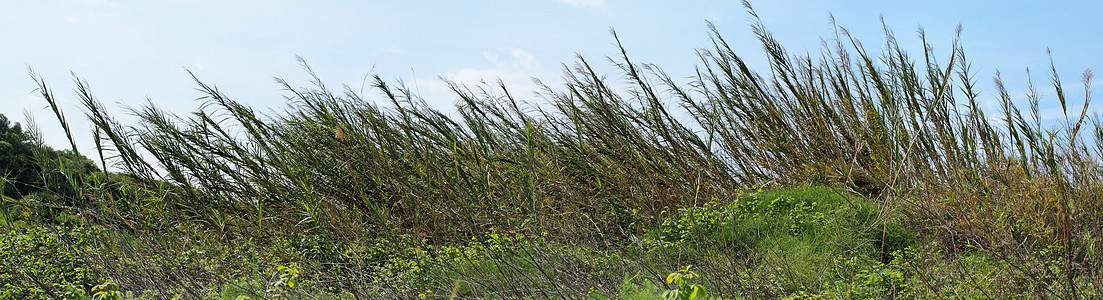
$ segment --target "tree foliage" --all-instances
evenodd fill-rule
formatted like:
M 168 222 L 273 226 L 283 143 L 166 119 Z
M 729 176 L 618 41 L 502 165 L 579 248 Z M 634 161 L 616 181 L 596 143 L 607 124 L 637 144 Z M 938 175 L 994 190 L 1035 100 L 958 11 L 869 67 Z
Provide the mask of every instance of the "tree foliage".
M 17 123 L 10 122 L 4 115 L 0 114 L 0 175 L 3 179 L 0 184 L 4 196 L 18 199 L 31 194 L 41 192 L 67 199 L 65 205 L 74 205 L 71 200 L 79 198 L 77 186 L 81 176 L 99 171 L 93 161 L 71 150 L 56 150 L 36 142 L 34 138 Z
M 10 122 L 4 115 L 0 114 L 0 175 L 3 179 L 0 183 L 0 190 L 3 196 L 16 198 L 29 191 L 31 183 L 36 181 L 33 165 L 33 159 L 32 144 L 29 137 L 23 130 L 20 124 Z

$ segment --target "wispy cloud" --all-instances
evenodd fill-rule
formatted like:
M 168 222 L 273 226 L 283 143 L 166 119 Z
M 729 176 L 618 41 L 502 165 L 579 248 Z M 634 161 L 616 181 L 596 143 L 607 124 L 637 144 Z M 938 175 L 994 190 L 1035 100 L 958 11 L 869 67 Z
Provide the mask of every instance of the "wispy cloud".
M 511 49 L 507 58 L 503 58 L 493 52 L 484 52 L 484 57 L 495 67 L 491 68 L 466 68 L 447 73 L 444 77 L 458 83 L 469 84 L 477 84 L 481 82 L 485 82 L 493 84 L 500 80 L 513 91 L 525 93 L 536 90 L 536 86 L 531 79 L 539 76 L 540 69 L 533 56 L 520 49 Z
M 487 51 L 483 53 L 484 57 L 498 69 L 510 69 L 531 70 L 539 67 L 534 62 L 534 57 L 523 50 L 514 48 L 509 53 L 510 59 L 506 60 L 502 60 L 497 53 Z
M 508 54 L 488 51 L 483 53 L 484 57 L 492 66 L 479 68 L 463 68 L 444 74 L 441 78 L 477 90 L 484 84 L 492 90 L 497 90 L 499 80 L 509 89 L 510 93 L 523 100 L 531 100 L 529 96 L 540 88 L 532 79 L 540 76 L 542 70 L 534 57 L 522 49 L 511 49 Z M 451 111 L 456 97 L 446 83 L 438 79 L 430 79 L 422 78 L 413 81 L 411 87 L 433 107 L 447 111 Z
M 583 8 L 604 8 L 606 4 L 605 0 L 557 0 L 558 2 L 569 5 L 574 7 Z

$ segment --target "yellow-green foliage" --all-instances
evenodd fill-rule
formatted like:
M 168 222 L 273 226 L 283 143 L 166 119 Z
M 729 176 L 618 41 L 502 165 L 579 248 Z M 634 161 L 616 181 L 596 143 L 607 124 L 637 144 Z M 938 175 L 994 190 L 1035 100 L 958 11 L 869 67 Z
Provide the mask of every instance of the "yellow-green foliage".
M 17 229 L 4 230 L 0 237 L 0 276 L 0 299 L 16 299 L 39 298 L 61 294 L 64 287 L 74 287 L 84 291 L 103 283 L 102 278 L 97 272 L 97 267 L 86 262 L 80 253 L 86 253 L 90 236 L 79 229 L 60 227 L 52 229 L 38 226 L 29 226 Z

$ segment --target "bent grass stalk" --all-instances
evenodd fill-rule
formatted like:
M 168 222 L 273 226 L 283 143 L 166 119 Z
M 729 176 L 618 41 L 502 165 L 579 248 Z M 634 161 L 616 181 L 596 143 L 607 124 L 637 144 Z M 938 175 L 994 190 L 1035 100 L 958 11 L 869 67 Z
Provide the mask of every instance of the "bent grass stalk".
M 981 107 L 973 73 L 956 35 L 943 64 L 920 30 L 924 45 L 921 60 L 909 56 L 886 27 L 886 43 L 878 57 L 839 26 L 819 56 L 790 56 L 749 6 L 753 30 L 769 60 L 768 76 L 752 70 L 711 23 L 712 48 L 698 52 L 701 63 L 692 82 L 682 86 L 656 66 L 634 63 L 614 32 L 620 55 L 608 58 L 628 79 L 628 89 L 618 93 L 585 57 L 564 72 L 563 87 L 540 86 L 540 104 L 526 102 L 501 83 L 475 85 L 447 82 L 459 101 L 455 119 L 432 107 L 402 83 L 392 84 L 376 75 L 372 86 L 382 99 L 373 100 L 348 88 L 332 91 L 302 62 L 313 86 L 298 88 L 279 78 L 289 103 L 283 112 L 263 116 L 193 76 L 205 103 L 189 116 L 175 116 L 151 104 L 130 110 L 140 121 L 131 125 L 119 124 L 80 78 L 74 82 L 93 126 L 104 169 L 110 165 L 134 177 L 138 192 L 160 200 L 121 198 L 114 218 L 141 228 L 163 228 L 169 223 L 180 231 L 221 240 L 270 240 L 290 233 L 319 235 L 351 245 L 384 238 L 415 237 L 431 245 L 455 245 L 484 237 L 489 232 L 546 234 L 554 240 L 611 247 L 627 244 L 639 231 L 631 223 L 655 223 L 668 210 L 728 199 L 749 187 L 806 183 L 838 185 L 880 202 L 876 222 L 884 241 L 887 220 L 902 212 L 957 251 L 970 247 L 997 253 L 1012 266 L 1039 262 L 1049 273 L 1050 260 L 1020 255 L 1059 245 L 1062 282 L 1053 282 L 1032 270 L 1016 269 L 1010 276 L 1023 276 L 1047 292 L 1060 291 L 1067 297 L 1077 293 L 1077 278 L 1088 278 L 1098 290 L 1099 267 L 1101 232 L 1090 227 L 1103 223 L 1100 160 L 1103 155 L 1103 125 L 1088 117 L 1091 72 L 1084 72 L 1085 100 L 1082 110 L 1069 119 L 1064 89 L 1051 62 L 1052 84 L 1066 118 L 1058 128 L 1044 127 L 1038 114 L 1039 95 L 1030 81 L 1029 118 L 1023 115 L 997 74 L 994 80 L 1001 112 L 991 115 Z M 510 284 L 511 293 L 567 293 L 557 282 L 571 273 L 540 263 L 555 256 L 524 251 L 535 274 L 504 259 L 494 271 L 530 279 Z M 32 74 L 72 142 L 64 115 L 43 81 Z M 142 290 L 144 282 L 118 280 L 119 284 Z M 473 275 L 462 279 L 472 285 L 486 284 Z M 458 283 L 442 283 L 445 295 Z

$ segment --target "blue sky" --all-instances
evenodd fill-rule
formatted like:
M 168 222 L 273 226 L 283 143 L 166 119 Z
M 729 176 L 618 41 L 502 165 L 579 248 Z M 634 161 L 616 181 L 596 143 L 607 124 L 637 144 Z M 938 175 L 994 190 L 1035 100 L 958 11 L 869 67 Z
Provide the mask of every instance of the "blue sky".
M 230 97 L 266 112 L 277 111 L 285 105 L 274 76 L 305 86 L 307 77 L 294 58 L 301 55 L 329 85 L 347 84 L 357 89 L 369 73 L 410 82 L 434 107 L 451 108 L 454 99 L 444 89 L 437 76 L 469 83 L 500 78 L 524 97 L 531 94 L 533 76 L 551 84 L 558 82 L 563 63 L 572 64 L 576 53 L 602 65 L 611 77 L 618 75 L 602 58 L 617 53 L 609 28 L 615 29 L 635 62 L 654 63 L 676 78 L 689 77 L 697 61 L 694 50 L 710 46 L 705 21 L 713 22 L 728 41 L 754 64 L 763 66 L 762 50 L 749 31 L 749 18 L 739 1 L 623 1 L 619 0 L 383 1 L 178 0 L 152 1 L 98 0 L 46 0 L 38 1 L 0 1 L 0 113 L 20 122 L 26 110 L 36 117 L 49 144 L 59 148 L 67 145 L 26 71 L 28 65 L 46 79 L 73 121 L 84 114 L 73 92 L 71 72 L 90 82 L 93 93 L 121 115 L 125 105 L 141 105 L 148 100 L 181 115 L 200 106 L 194 99 L 201 96 L 184 69 L 191 70 L 203 81 L 217 86 Z M 1078 87 L 1082 71 L 1103 67 L 1103 38 L 1097 32 L 1103 25 L 1103 3 L 1096 1 L 935 1 L 755 1 L 751 2 L 768 27 L 792 54 L 819 52 L 820 37 L 832 36 L 829 13 L 871 50 L 883 44 L 880 15 L 907 49 L 918 55 L 922 48 L 914 32 L 922 24 L 932 44 L 945 55 L 958 23 L 964 27 L 962 39 L 985 100 L 996 98 L 990 79 L 999 68 L 1014 97 L 1022 97 L 1027 67 L 1041 87 L 1048 81 L 1047 46 L 1067 87 Z M 73 128 L 84 153 L 93 153 L 88 122 L 74 121 Z M 1073 98 L 1083 99 L 1082 89 L 1070 89 Z

